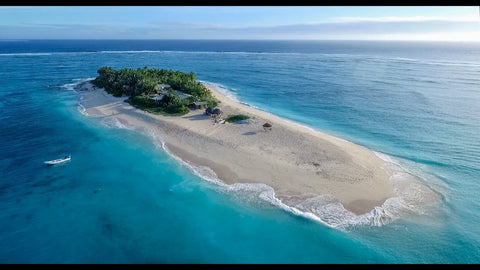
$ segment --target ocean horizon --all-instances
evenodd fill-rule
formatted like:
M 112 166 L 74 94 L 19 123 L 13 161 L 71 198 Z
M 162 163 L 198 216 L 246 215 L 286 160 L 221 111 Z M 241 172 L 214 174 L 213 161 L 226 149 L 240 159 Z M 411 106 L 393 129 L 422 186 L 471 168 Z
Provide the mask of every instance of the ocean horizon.
M 466 42 L 327 41 L 177 40 L 0 40 L 0 103 L 1 115 L 0 238 L 4 244 L 0 251 L 0 263 L 395 263 L 480 263 L 480 252 L 480 202 L 476 195 L 480 187 L 480 87 L 480 43 Z M 441 202 L 425 208 L 409 207 L 404 199 L 421 202 L 423 197 L 413 188 L 384 208 L 389 222 L 367 225 L 362 220 L 338 215 L 338 209 L 322 209 L 324 214 L 334 216 L 335 220 L 327 222 L 277 203 L 268 187 L 253 185 L 221 185 L 206 168 L 195 168 L 168 153 L 155 134 L 147 134 L 116 121 L 100 120 L 87 116 L 80 105 L 81 97 L 74 86 L 97 77 L 97 70 L 105 65 L 117 69 L 151 67 L 194 72 L 199 80 L 220 86 L 228 97 L 311 129 L 321 131 L 369 148 L 382 158 L 419 177 L 423 183 L 441 196 Z M 49 167 L 42 162 L 71 154 L 70 162 Z

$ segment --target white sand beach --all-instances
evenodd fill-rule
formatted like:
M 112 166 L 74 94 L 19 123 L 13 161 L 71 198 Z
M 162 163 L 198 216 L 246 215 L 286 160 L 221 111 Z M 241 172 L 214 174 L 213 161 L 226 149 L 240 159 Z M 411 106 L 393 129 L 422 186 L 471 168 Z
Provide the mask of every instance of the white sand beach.
M 243 124 L 230 123 L 226 124 L 215 123 L 210 116 L 205 115 L 204 110 L 195 110 L 183 116 L 168 116 L 154 115 L 135 108 L 124 101 L 125 97 L 117 98 L 108 94 L 102 89 L 95 89 L 89 81 L 78 86 L 84 97 L 81 103 L 85 108 L 88 115 L 94 117 L 114 117 L 124 124 L 152 130 L 161 137 L 169 151 L 173 154 L 196 165 L 209 167 L 216 173 L 219 179 L 228 184 L 237 183 L 263 183 L 273 188 L 277 198 L 287 205 L 295 205 L 300 201 L 320 195 L 332 195 L 342 203 L 345 209 L 357 215 L 367 213 L 379 206 L 388 198 L 396 196 L 394 187 L 386 167 L 386 162 L 378 157 L 374 152 L 364 147 L 324 133 L 316 131 L 230 99 L 221 94 L 215 85 L 205 84 L 220 102 L 218 107 L 227 115 L 242 113 L 251 116 L 249 123 Z M 272 124 L 272 130 L 265 131 L 262 125 L 267 122 Z

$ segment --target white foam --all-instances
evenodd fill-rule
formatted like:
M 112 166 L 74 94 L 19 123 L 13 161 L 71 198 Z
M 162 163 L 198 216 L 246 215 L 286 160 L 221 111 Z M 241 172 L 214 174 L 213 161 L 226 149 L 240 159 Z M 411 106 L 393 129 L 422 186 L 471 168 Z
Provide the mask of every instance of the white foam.
M 388 59 L 390 59 L 404 61 L 412 61 L 410 62 L 420 61 L 417 59 L 403 57 L 395 57 L 391 58 Z
M 130 54 L 134 53 L 138 54 L 145 53 L 164 53 L 193 54 L 220 54 L 218 53 L 227 54 L 259 54 L 255 52 L 244 52 L 238 51 L 240 52 L 231 51 L 233 52 L 212 51 L 196 51 L 174 50 L 106 50 L 103 51 L 99 51 L 96 53 L 115 54 Z
M 90 116 L 89 115 L 87 112 L 85 107 L 80 103 L 78 103 L 77 106 L 78 111 L 82 114 L 86 116 Z
M 225 86 L 221 84 L 202 80 L 197 80 L 199 81 L 207 84 L 212 85 L 217 89 L 214 89 L 226 97 L 234 101 L 247 106 L 250 107 L 269 113 L 267 110 L 263 109 L 240 100 L 237 94 L 228 89 L 235 90 L 234 88 L 228 88 Z
M 61 86 L 61 87 L 66 89 L 67 90 L 75 91 L 75 87 L 84 82 L 90 81 L 96 79 L 94 78 L 81 78 L 79 79 L 73 79 L 74 82 L 72 83 L 68 83 Z
M 480 67 L 480 63 L 477 61 L 460 61 L 450 60 L 442 61 L 431 59 L 432 60 L 423 59 L 419 59 L 403 57 L 385 57 L 368 55 L 356 54 L 328 54 L 318 53 L 317 55 L 328 57 L 350 58 L 371 61 L 369 60 L 378 61 L 385 61 L 389 62 L 393 61 L 408 62 L 420 64 L 431 65 L 453 66 L 476 67 Z
M 9 53 L 5 54 L 0 54 L 0 56 L 45 56 L 52 55 L 52 53 Z
M 448 61 L 430 60 L 415 59 L 402 57 L 383 57 L 385 58 L 377 57 L 367 57 L 370 59 L 378 60 L 397 61 L 410 62 L 420 64 L 428 65 L 449 66 L 454 66 L 475 67 L 480 67 L 480 63 L 472 61 L 458 61 L 452 60 Z
M 79 84 L 77 83 L 72 83 L 68 84 L 65 84 L 61 86 L 67 90 L 73 91 L 75 86 Z
M 274 189 L 266 184 L 258 183 L 237 183 L 230 185 L 222 184 L 226 191 L 239 195 L 244 200 L 256 203 L 263 201 L 295 215 L 300 216 L 339 230 L 345 230 L 359 226 L 382 226 L 388 224 L 397 218 L 386 209 L 379 206 L 370 212 L 363 215 L 358 216 L 344 208 L 342 204 L 336 199 L 329 195 L 321 195 L 307 199 L 293 206 L 287 205 L 275 196 Z
M 194 174 L 207 181 L 218 185 L 219 186 L 224 187 L 227 185 L 220 179 L 219 179 L 215 172 L 210 168 L 205 166 L 201 166 L 195 165 L 189 162 L 184 160 L 177 156 L 172 153 L 165 144 L 166 143 L 162 143 L 162 147 L 166 153 L 167 153 L 175 159 L 180 162 L 192 171 Z
M 374 154 L 381 159 L 387 162 L 388 163 L 394 164 L 398 166 L 400 166 L 401 165 L 397 162 L 399 161 L 394 160 L 393 157 L 390 156 L 380 152 L 374 151 L 373 152 Z
M 0 54 L 0 56 L 44 56 L 59 55 L 63 55 L 82 54 L 88 54 L 97 53 L 99 52 L 85 51 L 80 51 L 76 52 L 50 52 L 32 53 L 10 53 Z
M 120 54 L 125 53 L 167 53 L 190 54 L 219 54 L 242 55 L 249 55 L 251 54 L 256 55 L 260 54 L 265 55 L 278 54 L 297 55 L 301 55 L 305 53 L 289 52 L 259 52 L 237 51 L 198 51 L 176 50 L 120 50 L 112 51 L 114 50 L 110 51 L 99 51 L 99 53 L 116 53 Z
M 430 65 L 449 66 L 455 66 L 474 67 L 480 67 L 480 63 L 476 62 L 471 62 L 453 61 L 425 61 L 420 63 Z
M 99 51 L 99 53 L 109 53 L 114 54 L 131 53 L 159 53 L 164 51 L 154 50 L 120 50 L 116 51 L 112 50 L 113 51 Z
M 228 90 L 227 87 L 221 84 L 217 83 L 208 82 L 208 81 L 199 80 L 197 81 L 211 85 L 212 85 L 216 88 L 215 90 L 217 91 L 228 98 L 237 102 L 239 102 L 241 103 L 239 99 L 238 98 L 237 94 L 236 94 L 233 92 Z M 243 103 L 246 105 L 249 105 L 245 103 Z M 232 90 L 234 90 L 233 88 Z
M 382 207 L 387 210 L 393 215 L 398 216 L 404 216 L 410 214 L 414 214 L 423 215 L 428 214 L 427 208 L 442 201 L 442 196 L 430 185 L 435 177 L 431 176 L 432 181 L 428 181 L 418 173 L 411 173 L 407 167 L 403 166 L 401 160 L 385 154 L 373 151 L 377 156 L 386 162 L 387 166 L 385 169 L 391 174 L 390 180 L 392 181 L 397 197 L 388 199 Z
M 114 116 L 110 116 L 102 118 L 101 123 L 106 126 L 110 128 L 126 129 L 131 130 L 135 130 L 136 128 L 135 126 L 124 123 L 121 120 Z
M 196 175 L 208 181 L 221 186 L 225 186 L 226 184 L 218 178 L 216 174 L 213 170 L 208 167 L 202 166 L 198 166 L 186 161 L 175 155 L 169 150 L 164 141 L 157 133 L 154 129 L 138 128 L 136 130 L 145 134 L 152 139 L 154 145 L 158 148 L 160 148 L 172 157 L 188 168 Z
M 143 129 L 138 129 L 138 131 L 142 132 L 148 136 L 152 139 L 152 141 L 156 147 L 157 148 L 165 149 L 165 144 L 162 138 L 158 135 L 154 129 L 150 129 L 142 128 Z

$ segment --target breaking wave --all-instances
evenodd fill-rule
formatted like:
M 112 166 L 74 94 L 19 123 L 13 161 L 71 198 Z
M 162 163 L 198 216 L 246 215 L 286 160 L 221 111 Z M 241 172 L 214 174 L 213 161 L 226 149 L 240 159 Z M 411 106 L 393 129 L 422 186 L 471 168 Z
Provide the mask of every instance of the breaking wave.
M 146 132 L 156 145 L 189 169 L 196 175 L 205 180 L 216 185 L 219 191 L 237 197 L 241 200 L 251 202 L 258 205 L 266 202 L 271 205 L 279 208 L 297 216 L 303 217 L 336 229 L 347 230 L 360 226 L 384 226 L 396 220 L 414 215 L 428 215 L 428 207 L 440 201 L 440 196 L 425 185 L 420 182 L 412 175 L 404 171 L 390 156 L 374 152 L 387 162 L 391 175 L 391 179 L 394 184 L 396 196 L 388 199 L 380 206 L 365 214 L 357 215 L 345 209 L 341 202 L 331 195 L 321 195 L 306 199 L 294 205 L 287 204 L 277 197 L 272 187 L 262 183 L 241 183 L 227 184 L 219 178 L 211 168 L 197 165 L 182 159 L 171 153 L 159 135 L 155 131 L 151 130 Z

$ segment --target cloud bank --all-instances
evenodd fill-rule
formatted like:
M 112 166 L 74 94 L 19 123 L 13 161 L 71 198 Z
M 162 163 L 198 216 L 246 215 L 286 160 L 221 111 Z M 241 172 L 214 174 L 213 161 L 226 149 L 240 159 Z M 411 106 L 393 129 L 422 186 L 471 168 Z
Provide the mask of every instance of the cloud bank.
M 183 21 L 151 23 L 147 25 L 139 26 L 108 24 L 97 25 L 93 24 L 70 24 L 0 25 L 0 39 L 125 39 L 320 39 L 338 39 L 342 40 L 355 39 L 361 39 L 370 40 L 374 39 L 427 40 L 469 40 L 480 41 L 480 19 L 469 17 L 452 18 L 430 17 L 411 17 L 407 18 L 393 17 L 367 18 L 351 17 L 343 17 L 331 22 L 307 23 L 271 26 L 265 27 L 227 27 L 222 25 Z

